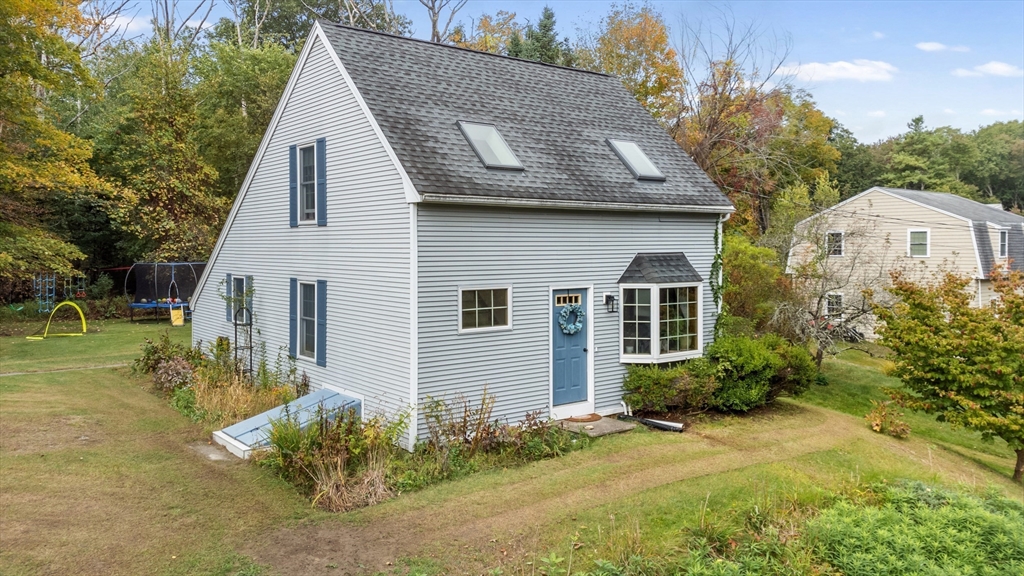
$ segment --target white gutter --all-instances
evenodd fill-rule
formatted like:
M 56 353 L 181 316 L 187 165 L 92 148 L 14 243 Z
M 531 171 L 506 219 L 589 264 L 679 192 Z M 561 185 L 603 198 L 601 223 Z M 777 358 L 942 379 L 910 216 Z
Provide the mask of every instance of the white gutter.
M 428 194 L 421 194 L 422 202 L 491 206 L 541 208 L 566 209 L 621 210 L 660 212 L 676 212 L 729 214 L 735 211 L 734 206 L 701 206 L 695 205 L 631 203 L 536 199 L 528 199 L 445 194 Z

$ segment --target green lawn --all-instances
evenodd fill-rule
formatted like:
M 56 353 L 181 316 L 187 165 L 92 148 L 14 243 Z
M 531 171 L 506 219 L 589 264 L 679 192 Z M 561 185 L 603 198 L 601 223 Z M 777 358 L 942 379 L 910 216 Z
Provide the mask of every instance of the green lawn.
M 0 338 L 0 373 L 45 371 L 129 363 L 140 355 L 139 347 L 145 338 L 156 339 L 162 332 L 168 331 L 174 341 L 187 342 L 191 339 L 190 327 L 172 328 L 168 321 L 159 322 L 149 321 L 133 323 L 122 320 L 88 322 L 88 333 L 82 336 L 48 338 L 44 340 L 29 340 L 22 336 Z
M 572 557 L 574 570 L 592 568 L 594 559 L 618 560 L 625 554 L 671 555 L 681 549 L 685 528 L 694 526 L 706 505 L 705 519 L 726 530 L 738 527 L 757 510 L 823 506 L 836 494 L 859 489 L 868 483 L 906 478 L 976 490 L 988 487 L 1020 499 L 1022 489 L 1008 480 L 1012 454 L 962 431 L 951 431 L 925 417 L 907 415 L 914 431 L 907 441 L 871 433 L 862 417 L 889 380 L 880 374 L 878 361 L 852 351 L 825 367 L 831 383 L 760 416 L 727 418 L 697 425 L 682 435 L 639 430 L 599 440 L 587 450 L 517 468 L 491 471 L 401 496 L 378 506 L 340 515 L 317 513 L 289 486 L 251 465 L 211 463 L 188 446 L 209 441 L 202 428 L 187 421 L 124 367 L 54 372 L 47 371 L 130 362 L 145 337 L 154 338 L 169 328 L 174 339 L 188 340 L 188 329 L 110 321 L 84 337 L 39 341 L 0 337 L 1 372 L 31 372 L 0 379 L 0 573 L 295 575 L 391 572 L 402 574 L 484 573 L 501 566 L 506 574 L 536 574 L 540 556 Z
M 857 350 L 846 350 L 834 359 L 826 361 L 823 371 L 829 381 L 829 386 L 813 386 L 799 400 L 862 418 L 872 409 L 871 400 L 881 401 L 889 399 L 881 389 L 899 387 L 899 381 L 882 374 L 886 361 Z M 1004 440 L 999 439 L 989 442 L 982 441 L 980 434 L 965 430 L 952 430 L 950 426 L 936 421 L 934 416 L 906 411 L 902 419 L 910 425 L 913 436 L 931 441 L 943 449 L 956 452 L 1002 474 L 1012 474 L 1013 467 L 1012 452 Z
M 144 381 L 131 377 L 127 368 L 38 373 L 0 377 L 0 538 L 0 574 L 253 574 L 252 561 L 237 552 L 248 539 L 265 530 L 311 514 L 309 507 L 289 486 L 256 468 L 239 463 L 221 464 L 210 462 L 188 447 L 188 443 L 208 441 L 208 435 L 167 406 L 166 401 L 146 390 Z M 166 325 L 110 322 L 83 337 L 28 342 L 22 337 L 0 339 L 4 372 L 50 370 L 128 362 L 136 356 L 143 337 L 156 338 Z M 188 341 L 189 327 L 172 329 L 173 338 Z

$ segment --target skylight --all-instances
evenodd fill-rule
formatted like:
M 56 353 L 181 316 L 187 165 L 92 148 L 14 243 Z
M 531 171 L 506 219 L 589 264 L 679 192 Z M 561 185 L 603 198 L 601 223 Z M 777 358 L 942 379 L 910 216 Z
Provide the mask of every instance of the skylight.
M 607 141 L 609 145 L 620 159 L 637 179 L 642 180 L 664 181 L 666 178 L 651 161 L 635 142 L 609 139 Z
M 457 124 L 477 155 L 486 167 L 513 170 L 523 170 L 523 167 L 495 127 L 492 125 L 459 121 Z

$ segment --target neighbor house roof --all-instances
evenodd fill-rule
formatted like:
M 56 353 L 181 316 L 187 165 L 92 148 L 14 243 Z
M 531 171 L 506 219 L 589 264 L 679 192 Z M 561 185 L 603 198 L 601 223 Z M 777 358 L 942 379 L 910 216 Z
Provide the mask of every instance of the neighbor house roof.
M 1016 270 L 1024 270 L 1024 217 L 960 196 L 948 193 L 901 189 L 897 188 L 876 187 L 890 194 L 970 220 L 984 277 L 989 276 L 994 265 L 996 247 L 992 246 L 989 234 L 989 223 L 1008 229 L 1008 255 L 1011 260 L 1010 268 Z
M 651 283 L 678 283 L 703 282 L 702 278 L 689 262 L 684 253 L 680 252 L 672 253 L 638 253 L 634 258 L 618 280 L 618 284 Z
M 426 200 L 472 199 L 535 202 L 558 202 L 689 207 L 714 212 L 732 212 L 731 202 L 615 77 L 321 22 L 322 29 L 419 194 Z M 521 171 L 485 168 L 457 125 L 458 121 L 493 124 L 523 166 Z M 608 138 L 636 142 L 665 177 L 664 182 L 637 180 L 607 143 Z

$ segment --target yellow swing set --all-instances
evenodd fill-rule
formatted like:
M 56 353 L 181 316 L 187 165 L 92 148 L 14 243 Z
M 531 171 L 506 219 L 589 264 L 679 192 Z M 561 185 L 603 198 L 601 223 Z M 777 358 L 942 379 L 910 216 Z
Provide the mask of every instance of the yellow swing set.
M 64 301 L 55 306 L 50 315 L 42 335 L 35 334 L 25 337 L 30 340 L 42 340 L 48 337 L 54 337 L 77 336 L 85 335 L 87 330 L 86 320 L 83 312 L 77 304 L 71 301 Z M 66 305 L 73 307 L 78 313 L 81 320 L 81 332 L 65 332 L 50 334 L 49 329 L 53 318 L 58 309 Z

